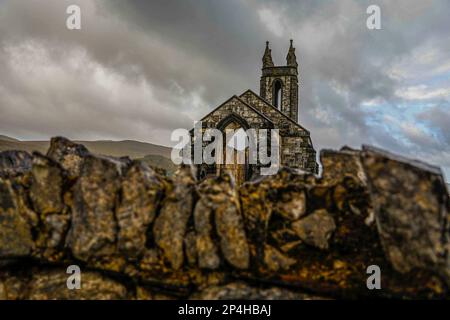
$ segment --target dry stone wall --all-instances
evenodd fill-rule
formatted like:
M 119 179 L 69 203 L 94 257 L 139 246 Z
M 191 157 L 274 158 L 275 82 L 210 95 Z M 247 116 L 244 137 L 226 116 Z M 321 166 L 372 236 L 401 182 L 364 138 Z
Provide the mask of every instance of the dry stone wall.
M 371 147 L 355 150 L 344 148 L 339 151 L 322 150 L 323 173 L 321 177 L 284 167 L 275 175 L 248 182 L 237 188 L 228 175 L 197 182 L 191 167 L 180 167 L 172 179 L 161 175 L 143 162 L 93 155 L 83 146 L 62 138 L 53 138 L 47 155 L 14 151 L 0 152 L 0 299 L 164 299 L 181 298 L 204 299 L 298 299 L 384 297 L 407 298 L 447 298 L 450 281 L 449 232 L 449 197 L 440 170 L 430 166 L 400 158 Z M 68 265 L 78 265 L 82 271 L 81 290 L 69 290 L 66 285 Z M 377 264 L 381 271 L 381 290 L 367 289 L 367 267 Z

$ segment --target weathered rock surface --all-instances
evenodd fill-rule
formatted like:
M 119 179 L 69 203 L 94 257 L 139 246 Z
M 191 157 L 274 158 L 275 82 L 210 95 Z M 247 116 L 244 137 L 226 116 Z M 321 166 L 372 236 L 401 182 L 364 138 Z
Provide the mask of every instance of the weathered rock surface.
M 193 203 L 193 191 L 195 179 L 190 167 L 181 167 L 174 175 L 174 181 L 167 193 L 162 205 L 161 211 L 155 222 L 153 229 L 154 238 L 156 243 L 162 250 L 166 258 L 175 270 L 180 269 L 184 261 L 183 245 L 188 221 L 192 213 Z
M 269 245 L 264 246 L 264 262 L 270 271 L 273 271 L 286 270 L 296 263 L 296 260 L 288 257 L 283 254 L 275 248 Z
M 249 251 L 243 223 L 243 220 L 237 193 L 230 176 L 226 175 L 215 180 L 211 180 L 212 183 L 216 182 L 215 186 L 211 185 L 211 188 L 204 194 L 208 194 L 210 203 L 214 203 L 214 222 L 220 243 L 221 250 L 226 261 L 233 266 L 237 268 L 244 269 L 248 268 L 249 264 Z
M 33 241 L 31 231 L 31 227 L 20 213 L 17 202 L 17 197 L 13 189 L 11 181 L 0 178 L 0 255 L 1 259 L 5 259 L 26 256 L 32 251 Z
M 100 258 L 112 255 L 116 252 L 116 244 L 118 224 L 115 214 L 115 209 L 118 199 L 118 193 L 120 186 L 120 179 L 122 163 L 112 159 L 88 155 L 84 160 L 84 164 L 79 178 L 74 187 L 72 209 L 72 216 L 71 225 L 68 236 L 67 242 L 74 256 L 83 261 L 89 261 L 96 258 Z
M 328 249 L 329 245 L 329 240 L 336 227 L 333 217 L 324 209 L 320 209 L 315 211 L 306 217 L 292 223 L 292 228 L 302 241 L 303 240 L 306 244 L 314 246 L 320 249 Z
M 0 177 L 13 177 L 17 175 L 23 174 L 31 170 L 32 162 L 32 156 L 28 153 L 24 151 L 13 150 L 9 151 L 4 151 L 0 152 Z
M 164 192 L 164 185 L 160 176 L 143 162 L 135 161 L 127 169 L 122 180 L 121 189 L 121 201 L 117 208 L 116 212 L 119 230 L 118 239 L 118 249 L 130 258 L 136 258 L 144 252 L 147 239 L 147 231 L 149 226 L 154 220 Z
M 121 283 L 96 272 L 83 272 L 81 280 L 81 288 L 69 290 L 67 286 L 67 280 L 68 276 L 63 269 L 54 268 L 47 270 L 40 268 L 33 268 L 31 273 L 27 274 L 4 274 L 0 276 L 0 299 L 17 299 L 40 300 L 105 300 L 129 299 L 130 298 L 127 288 Z
M 34 209 L 43 215 L 47 215 L 53 213 L 58 213 L 62 211 L 64 206 L 63 199 L 63 174 L 59 164 L 44 156 L 38 153 L 33 153 L 32 170 L 31 169 L 32 176 L 32 181 L 30 189 L 30 198 Z
M 157 299 L 180 298 L 208 299 L 286 299 L 384 297 L 407 298 L 448 298 L 450 281 L 449 198 L 441 172 L 437 168 L 400 158 L 374 148 L 364 147 L 362 151 L 345 148 L 339 151 L 322 150 L 323 173 L 321 177 L 283 167 L 277 174 L 245 183 L 237 189 L 228 175 L 196 182 L 190 167 L 181 167 L 172 178 L 165 177 L 141 162 L 93 155 L 83 146 L 62 138 L 53 138 L 47 155 L 11 151 L 0 153 L 0 299 Z M 82 272 L 82 290 L 68 290 L 66 267 L 73 264 L 80 265 Z M 381 270 L 382 290 L 369 290 L 366 285 L 369 265 L 378 265 Z
M 246 269 L 249 267 L 249 250 L 244 227 L 242 215 L 237 193 L 230 176 L 226 175 L 213 179 L 208 179 L 199 185 L 197 191 L 200 197 L 195 207 L 194 214 L 194 222 L 197 235 L 196 240 L 196 247 L 198 255 L 199 268 L 217 269 L 220 263 L 219 251 L 218 247 L 220 247 L 224 260 L 235 268 Z
M 195 249 L 198 261 L 198 267 L 206 269 L 217 269 L 220 264 L 220 258 L 218 254 L 218 249 L 212 235 L 213 233 L 213 225 L 212 221 L 213 217 L 213 210 L 208 205 L 208 200 L 200 199 L 196 204 L 194 212 L 195 236 Z
M 450 222 L 449 201 L 444 180 L 440 169 L 426 164 L 412 161 L 393 155 L 372 147 L 364 147 L 362 155 L 363 162 L 369 181 L 379 235 L 388 259 L 397 271 L 405 273 L 417 268 L 424 269 L 439 273 L 450 283 Z
M 63 137 L 53 137 L 50 142 L 50 146 L 46 156 L 58 162 L 67 172 L 69 177 L 74 178 L 80 176 L 85 157 L 90 153 L 87 148 L 80 144 L 75 143 Z
M 199 300 L 278 300 L 276 299 L 285 300 L 300 300 L 323 299 L 321 297 L 300 293 L 285 289 L 273 287 L 274 288 L 262 288 L 254 287 L 242 282 L 235 283 L 231 283 L 223 286 L 213 286 L 192 295 L 190 299 Z

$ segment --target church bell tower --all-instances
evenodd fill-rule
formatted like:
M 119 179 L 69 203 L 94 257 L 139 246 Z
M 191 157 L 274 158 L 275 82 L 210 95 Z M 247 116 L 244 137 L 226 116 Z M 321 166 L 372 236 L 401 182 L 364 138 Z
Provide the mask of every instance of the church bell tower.
M 262 70 L 262 74 L 260 82 L 260 96 L 276 107 L 287 116 L 298 123 L 298 65 L 296 60 L 295 49 L 293 46 L 293 40 L 290 40 L 290 45 L 286 59 L 287 61 L 286 66 L 275 66 L 272 59 L 270 46 L 267 40 L 265 51 L 262 59 L 263 65 Z

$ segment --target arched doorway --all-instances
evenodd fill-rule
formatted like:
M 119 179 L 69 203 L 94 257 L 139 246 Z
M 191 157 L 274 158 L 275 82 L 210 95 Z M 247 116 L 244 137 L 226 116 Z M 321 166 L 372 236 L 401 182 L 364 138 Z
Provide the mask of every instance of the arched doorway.
M 246 181 L 250 175 L 248 139 L 246 131 L 249 127 L 246 121 L 237 115 L 232 114 L 220 122 L 217 128 L 222 131 L 224 139 L 223 140 L 223 150 L 221 160 L 221 164 L 216 167 L 216 174 L 220 175 L 227 172 L 234 178 L 236 185 L 239 185 Z M 230 154 L 227 156 L 227 149 Z

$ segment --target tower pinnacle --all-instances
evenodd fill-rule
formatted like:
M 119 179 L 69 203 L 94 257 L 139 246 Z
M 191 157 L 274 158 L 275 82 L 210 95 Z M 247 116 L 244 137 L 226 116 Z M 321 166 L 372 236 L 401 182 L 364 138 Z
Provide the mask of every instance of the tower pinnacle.
M 264 54 L 262 60 L 263 64 L 263 68 L 269 67 L 273 67 L 274 65 L 271 54 L 271 49 L 269 49 L 269 41 L 266 41 L 266 46 Z
M 295 49 L 293 46 L 293 41 L 291 38 L 290 43 L 290 45 L 286 59 L 287 61 L 287 66 L 292 66 L 297 67 L 298 65 L 297 61 L 296 60 Z

